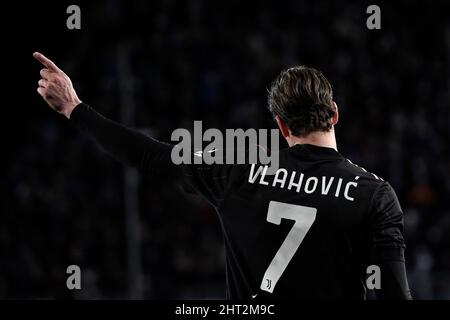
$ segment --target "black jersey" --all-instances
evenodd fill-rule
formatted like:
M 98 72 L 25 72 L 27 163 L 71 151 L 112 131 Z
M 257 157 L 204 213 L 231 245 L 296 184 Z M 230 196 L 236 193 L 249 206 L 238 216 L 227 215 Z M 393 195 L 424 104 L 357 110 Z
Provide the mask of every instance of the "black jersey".
M 173 165 L 170 156 L 172 146 L 154 140 L 105 118 L 86 105 L 81 103 L 72 113 L 71 122 L 92 137 L 107 151 L 126 163 L 135 165 L 144 171 L 167 167 L 190 189 L 194 189 L 202 195 L 215 207 L 221 222 L 226 247 L 227 297 L 233 299 L 269 298 L 274 299 L 364 299 L 366 294 L 365 282 L 368 266 L 375 265 L 381 270 L 381 287 L 378 293 L 380 297 L 407 299 L 410 295 L 406 279 L 404 262 L 403 214 L 396 196 L 391 186 L 382 179 L 353 164 L 334 149 L 308 145 L 296 145 L 279 152 L 279 169 L 271 175 L 263 164 L 238 165 L 200 164 Z
M 256 164 L 235 166 L 227 165 L 192 165 L 187 168 L 187 180 L 215 206 L 221 220 L 226 245 L 228 294 L 232 298 L 248 298 L 260 295 L 276 298 L 339 298 L 364 298 L 367 267 L 373 264 L 380 265 L 384 260 L 404 261 L 403 216 L 399 203 L 391 186 L 377 176 L 353 164 L 334 149 L 308 145 L 296 145 L 279 152 L 279 170 L 268 176 L 267 166 Z

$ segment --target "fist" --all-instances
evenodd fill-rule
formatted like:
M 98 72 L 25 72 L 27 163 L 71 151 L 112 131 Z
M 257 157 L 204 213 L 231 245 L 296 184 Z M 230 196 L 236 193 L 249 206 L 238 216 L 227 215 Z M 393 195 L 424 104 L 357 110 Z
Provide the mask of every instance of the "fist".
M 40 53 L 37 52 L 32 55 L 46 68 L 40 70 L 41 79 L 37 82 L 39 86 L 36 91 L 41 95 L 51 108 L 69 118 L 73 110 L 81 101 L 78 97 L 74 89 L 70 78 L 49 59 Z

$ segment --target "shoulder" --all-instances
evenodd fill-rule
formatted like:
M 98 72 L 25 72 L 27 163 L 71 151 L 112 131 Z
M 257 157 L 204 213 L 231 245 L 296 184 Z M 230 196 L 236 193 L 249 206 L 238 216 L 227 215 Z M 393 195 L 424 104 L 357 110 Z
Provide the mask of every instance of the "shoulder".
M 343 166 L 348 173 L 355 176 L 355 178 L 358 182 L 359 185 L 364 185 L 366 188 L 366 192 L 369 192 L 370 206 L 373 209 L 381 206 L 384 204 L 389 203 L 394 204 L 398 207 L 398 200 L 395 192 L 393 188 L 390 183 L 383 178 L 376 174 L 368 171 L 364 168 L 354 163 L 350 160 L 344 157 Z
M 365 168 L 358 165 L 354 163 L 349 159 L 348 158 L 344 158 L 344 165 L 347 169 L 347 170 L 360 177 L 363 178 L 370 180 L 376 185 L 382 185 L 385 180 L 378 175 L 374 173 L 367 171 Z

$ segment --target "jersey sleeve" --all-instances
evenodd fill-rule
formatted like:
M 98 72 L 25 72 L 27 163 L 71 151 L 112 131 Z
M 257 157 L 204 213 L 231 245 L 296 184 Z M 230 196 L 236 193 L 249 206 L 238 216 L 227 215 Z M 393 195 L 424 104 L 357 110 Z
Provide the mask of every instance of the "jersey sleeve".
M 171 151 L 173 146 L 149 137 L 138 131 L 111 120 L 105 117 L 86 104 L 82 103 L 73 110 L 70 119 L 70 123 L 80 131 L 90 138 L 101 148 L 119 161 L 127 165 L 135 167 L 143 174 L 148 174 L 152 172 L 170 171 L 175 169 L 170 160 Z
M 183 179 L 185 190 L 190 191 L 194 191 L 200 194 L 207 199 L 209 203 L 218 208 L 230 190 L 237 186 L 236 185 L 244 176 L 247 165 L 231 164 L 209 164 L 203 163 L 201 164 L 186 164 L 182 165 Z
M 379 266 L 381 273 L 381 288 L 376 291 L 377 297 L 381 299 L 411 299 L 411 295 L 408 284 L 405 267 L 405 260 L 404 256 L 405 244 L 403 233 L 403 213 L 396 195 L 389 183 L 383 181 L 377 188 L 372 199 L 372 205 L 370 215 L 370 231 L 371 235 L 370 246 L 370 263 Z
M 185 191 L 196 192 L 202 195 L 214 206 L 218 208 L 228 189 L 231 176 L 236 171 L 233 165 L 219 164 L 205 164 L 202 160 L 202 164 L 184 164 L 175 165 L 171 159 L 172 150 L 175 146 L 157 140 L 147 136 L 138 131 L 111 120 L 105 117 L 83 102 L 75 108 L 70 118 L 70 123 L 90 138 L 105 151 L 124 164 L 135 167 L 143 174 L 161 177 L 167 180 L 180 183 Z M 192 153 L 192 163 L 194 158 L 201 155 L 197 153 Z

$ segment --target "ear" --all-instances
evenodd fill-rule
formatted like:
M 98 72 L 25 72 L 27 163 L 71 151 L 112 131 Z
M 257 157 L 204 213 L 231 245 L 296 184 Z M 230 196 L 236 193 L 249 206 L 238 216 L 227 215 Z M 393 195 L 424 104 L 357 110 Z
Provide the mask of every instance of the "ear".
M 332 125 L 334 126 L 338 123 L 339 117 L 338 107 L 336 103 L 334 102 L 336 101 L 333 101 L 333 105 L 335 110 L 335 113 L 332 119 Z
M 286 123 L 278 116 L 276 116 L 275 119 L 280 130 L 284 138 L 287 138 L 291 134 L 289 129 Z

